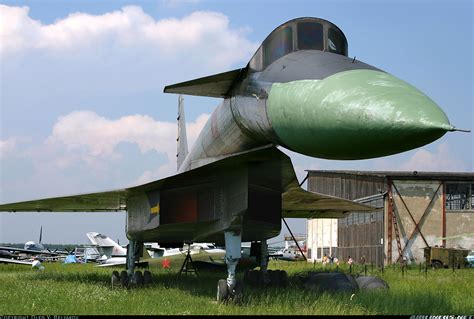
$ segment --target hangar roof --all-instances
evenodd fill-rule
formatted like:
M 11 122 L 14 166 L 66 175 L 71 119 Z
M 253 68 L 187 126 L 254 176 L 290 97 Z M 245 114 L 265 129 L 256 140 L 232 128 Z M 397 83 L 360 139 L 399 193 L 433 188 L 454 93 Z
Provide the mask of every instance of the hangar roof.
M 327 175 L 340 176 L 346 175 L 386 178 L 399 179 L 422 180 L 452 180 L 474 181 L 474 173 L 470 172 L 438 172 L 416 171 L 368 171 L 346 170 L 306 170 L 310 176 L 329 176 Z

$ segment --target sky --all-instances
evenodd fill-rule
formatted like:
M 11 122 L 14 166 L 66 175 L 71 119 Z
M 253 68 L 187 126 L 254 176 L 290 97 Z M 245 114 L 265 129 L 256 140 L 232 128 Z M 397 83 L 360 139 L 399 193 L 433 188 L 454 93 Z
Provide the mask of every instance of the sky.
M 385 71 L 415 86 L 439 104 L 455 127 L 472 130 L 474 121 L 473 100 L 473 2 L 469 0 L 431 1 L 214 1 L 197 0 L 117 1 L 3 1 L 0 11 L 0 203 L 109 190 L 137 185 L 174 174 L 176 170 L 177 95 L 163 93 L 163 86 L 244 67 L 260 44 L 271 31 L 288 20 L 305 16 L 319 17 L 335 23 L 347 35 L 349 55 Z M 453 132 L 424 147 L 392 156 L 360 161 L 335 161 L 312 158 L 288 151 L 301 182 L 309 169 L 440 171 L 474 172 L 474 133 Z M 43 225 L 43 243 L 88 243 L 86 232 L 97 231 L 126 244 L 125 213 L 0 213 L 0 243 L 20 243 L 38 239 L 39 229 Z M 184 96 L 188 140 L 190 147 L 209 116 L 221 100 L 213 98 Z M 293 219 L 288 222 L 294 233 L 306 233 L 306 220 Z M 279 241 L 288 232 L 283 225 L 281 235 L 269 242 Z

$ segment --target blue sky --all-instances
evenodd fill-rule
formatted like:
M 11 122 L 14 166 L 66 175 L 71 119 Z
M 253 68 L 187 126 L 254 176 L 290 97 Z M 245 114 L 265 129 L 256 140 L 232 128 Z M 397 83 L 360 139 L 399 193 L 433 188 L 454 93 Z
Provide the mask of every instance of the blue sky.
M 257 47 L 274 28 L 288 20 L 303 16 L 312 16 L 326 19 L 341 27 L 349 42 L 349 55 L 386 71 L 417 87 L 440 105 L 454 126 L 473 130 L 473 1 L 133 1 L 110 1 L 4 1 L 0 11 L 1 104 L 0 123 L 0 203 L 114 189 L 135 185 L 172 174 L 175 169 L 175 151 L 177 96 L 162 93 L 165 85 L 226 71 L 245 66 Z M 364 161 L 332 161 L 312 158 L 289 152 L 301 180 L 306 169 L 414 170 L 423 171 L 473 171 L 474 146 L 472 133 L 448 133 L 439 140 L 422 148 L 394 156 Z M 43 243 L 87 243 L 86 231 L 102 232 L 125 243 L 125 214 L 96 214 L 0 213 L 0 242 L 24 242 L 37 239 L 40 226 L 44 228 Z M 188 123 L 188 137 L 191 143 L 210 114 L 220 101 L 212 98 L 185 97 L 186 119 Z M 290 224 L 296 233 L 305 233 L 305 222 L 292 220 Z

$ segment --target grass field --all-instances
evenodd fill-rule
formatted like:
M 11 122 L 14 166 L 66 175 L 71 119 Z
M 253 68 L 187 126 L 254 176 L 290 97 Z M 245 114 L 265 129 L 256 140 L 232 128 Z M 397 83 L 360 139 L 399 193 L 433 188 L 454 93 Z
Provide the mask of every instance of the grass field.
M 402 273 L 399 267 L 385 268 L 383 273 L 377 268 L 368 267 L 368 274 L 379 276 L 391 285 L 389 290 L 374 292 L 357 292 L 351 301 L 351 296 L 346 294 L 321 294 L 304 290 L 297 279 L 299 274 L 304 272 L 324 269 L 320 266 L 304 262 L 271 261 L 268 268 L 287 270 L 291 284 L 286 288 L 253 288 L 245 286 L 243 305 L 219 304 L 215 301 L 217 280 L 227 277 L 224 272 L 200 272 L 198 278 L 192 275 L 177 277 L 182 261 L 172 260 L 170 269 L 163 269 L 158 261 L 149 265 L 154 277 L 152 286 L 132 289 L 111 288 L 110 279 L 113 268 L 96 268 L 91 264 L 82 265 L 78 264 L 68 265 L 57 263 L 45 263 L 45 270 L 41 272 L 33 270 L 28 266 L 0 264 L 0 315 L 20 314 L 25 315 L 42 315 L 51 314 L 72 315 L 99 314 L 132 315 L 136 314 L 151 315 L 163 314 L 236 315 L 284 314 L 289 315 L 372 315 L 397 314 L 474 315 L 474 269 L 453 269 L 429 270 L 426 276 L 416 265 Z M 329 267 L 324 270 L 336 270 Z

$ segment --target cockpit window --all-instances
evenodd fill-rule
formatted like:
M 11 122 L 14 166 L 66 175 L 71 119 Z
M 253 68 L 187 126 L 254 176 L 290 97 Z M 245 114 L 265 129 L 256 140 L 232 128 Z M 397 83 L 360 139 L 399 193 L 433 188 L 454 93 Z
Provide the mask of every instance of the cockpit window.
M 324 50 L 323 33 L 323 27 L 320 23 L 308 22 L 302 22 L 298 23 L 297 27 L 298 49 L 301 50 Z
M 313 18 L 301 18 L 299 19 L 291 20 L 275 29 L 266 39 L 249 62 L 250 69 L 254 71 L 261 71 L 282 57 L 292 52 L 299 50 L 314 50 L 334 53 L 347 56 L 348 50 L 348 44 L 343 32 L 330 22 L 321 19 Z
M 293 48 L 293 41 L 292 30 L 290 26 L 287 26 L 277 32 L 265 43 L 264 48 L 264 60 L 265 66 L 267 66 L 276 60 L 285 55 L 291 52 Z
M 337 31 L 332 28 L 328 28 L 328 51 L 331 52 L 344 55 L 347 55 L 347 47 L 344 39 L 342 35 Z

